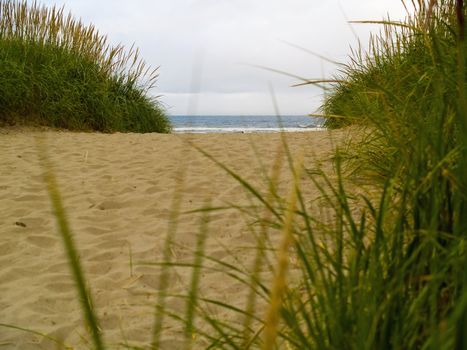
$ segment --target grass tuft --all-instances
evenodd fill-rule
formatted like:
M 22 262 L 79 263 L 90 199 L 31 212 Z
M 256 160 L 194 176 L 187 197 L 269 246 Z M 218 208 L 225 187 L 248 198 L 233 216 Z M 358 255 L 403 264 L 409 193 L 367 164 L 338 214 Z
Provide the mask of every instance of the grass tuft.
M 120 131 L 145 132 L 169 132 L 171 127 L 159 102 L 148 94 L 154 86 L 158 76 L 158 68 L 152 69 L 141 60 L 137 49 L 132 47 L 127 51 L 120 45 L 114 47 L 91 25 L 87 26 L 65 13 L 63 8 L 41 6 L 35 2 L 29 4 L 25 1 L 0 0 L 0 124 L 22 124 L 43 125 L 74 130 L 93 130 L 105 132 Z

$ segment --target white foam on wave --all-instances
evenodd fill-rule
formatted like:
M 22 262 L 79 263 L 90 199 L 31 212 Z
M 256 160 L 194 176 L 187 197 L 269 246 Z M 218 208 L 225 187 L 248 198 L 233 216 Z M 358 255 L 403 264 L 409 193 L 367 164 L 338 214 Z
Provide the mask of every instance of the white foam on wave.
M 229 128 L 223 127 L 224 128 L 210 127 L 175 127 L 173 130 L 174 133 L 267 133 L 290 132 L 300 132 L 321 131 L 326 129 L 319 127 L 309 127 L 305 128 L 301 127 L 274 128 L 247 128 L 233 127 Z

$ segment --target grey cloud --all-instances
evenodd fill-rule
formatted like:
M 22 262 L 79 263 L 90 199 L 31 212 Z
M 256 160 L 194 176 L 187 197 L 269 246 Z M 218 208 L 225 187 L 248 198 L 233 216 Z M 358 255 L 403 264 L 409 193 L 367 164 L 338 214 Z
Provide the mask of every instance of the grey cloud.
M 392 0 L 323 0 L 161 0 L 110 1 L 73 0 L 56 2 L 60 5 L 66 2 L 66 8 L 87 23 L 91 22 L 114 43 L 130 45 L 135 42 L 146 62 L 153 66 L 160 66 L 160 77 L 154 94 L 162 94 L 164 103 L 171 106 L 169 111 L 174 114 L 183 114 L 187 112 L 187 101 L 193 92 L 192 83 L 193 71 L 199 69 L 194 63 L 199 52 L 204 52 L 201 89 L 197 95 L 200 114 L 264 114 L 271 113 L 271 103 L 266 84 L 272 83 L 282 104 L 282 112 L 286 114 L 302 114 L 311 112 L 319 106 L 319 90 L 315 88 L 289 88 L 297 80 L 248 66 L 244 64 L 259 65 L 274 68 L 307 78 L 317 78 L 336 74 L 336 67 L 309 54 L 286 45 L 280 40 L 286 40 L 339 61 L 346 61 L 350 45 L 355 46 L 357 42 L 345 19 L 344 13 L 350 19 L 380 19 L 389 12 L 393 18 L 402 18 L 405 14 L 400 2 Z M 363 43 L 367 42 L 369 30 L 378 30 L 375 26 L 353 25 Z M 46 4 L 55 3 L 49 0 Z

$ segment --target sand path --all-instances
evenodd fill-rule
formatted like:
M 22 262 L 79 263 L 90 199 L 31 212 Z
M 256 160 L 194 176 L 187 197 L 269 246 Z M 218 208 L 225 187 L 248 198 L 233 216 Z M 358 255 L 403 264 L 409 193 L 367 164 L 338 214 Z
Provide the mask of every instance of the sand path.
M 181 168 L 185 169 L 181 202 L 181 211 L 201 208 L 209 197 L 215 207 L 227 202 L 242 205 L 248 204 L 248 198 L 239 183 L 185 141 L 191 141 L 239 173 L 261 189 L 266 189 L 258 157 L 268 170 L 271 166 L 280 143 L 280 134 L 208 134 L 202 135 L 112 134 L 80 133 L 7 129 L 0 131 L 0 148 L 2 152 L 0 166 L 0 323 L 10 324 L 38 331 L 60 339 L 77 349 L 86 348 L 87 333 L 82 325 L 82 317 L 73 283 L 52 212 L 35 141 L 38 135 L 45 136 L 83 265 L 92 291 L 105 339 L 115 349 L 126 339 L 132 344 L 146 344 L 150 343 L 154 309 L 154 297 L 158 289 L 159 273 L 158 267 L 139 265 L 139 261 L 160 261 L 171 212 L 171 205 Z M 211 213 L 206 251 L 211 256 L 228 259 L 223 246 L 228 247 L 246 266 L 251 252 L 243 248 L 254 243 L 241 214 L 235 210 Z M 342 133 L 319 132 L 287 134 L 287 141 L 293 153 L 305 152 L 305 164 L 311 166 L 320 160 L 330 168 L 331 139 L 342 139 Z M 199 213 L 179 216 L 174 257 L 180 261 L 191 259 L 200 222 Z M 9 328 L 0 327 L 0 349 L 48 349 L 56 347 L 49 340 L 37 335 Z M 241 286 L 223 279 L 222 274 L 206 273 L 202 277 L 202 286 L 212 294 L 230 297 L 242 295 Z M 185 292 L 191 271 L 179 268 L 170 285 L 170 292 Z M 164 334 L 166 348 L 177 349 L 180 328 L 168 322 Z M 280 180 L 285 189 L 290 182 L 290 176 L 285 170 Z M 315 189 L 307 188 L 311 195 Z

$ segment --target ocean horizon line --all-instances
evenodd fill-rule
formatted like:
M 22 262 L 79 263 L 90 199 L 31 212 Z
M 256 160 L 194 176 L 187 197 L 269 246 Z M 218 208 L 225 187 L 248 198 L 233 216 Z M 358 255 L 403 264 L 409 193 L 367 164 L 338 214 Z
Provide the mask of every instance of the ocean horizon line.
M 173 131 L 179 133 L 252 133 L 277 132 L 284 131 L 289 132 L 308 131 L 320 129 L 322 126 L 322 120 L 316 118 L 305 116 L 283 116 L 279 117 L 272 115 L 240 116 L 241 115 L 225 116 L 189 116 L 181 115 L 179 116 L 173 116 L 169 117 L 172 123 Z
M 186 114 L 168 114 L 168 117 L 281 117 L 279 118 L 286 117 L 305 117 L 314 118 L 312 115 L 308 114 L 283 114 L 278 116 L 275 114 L 198 114 L 194 115 Z

